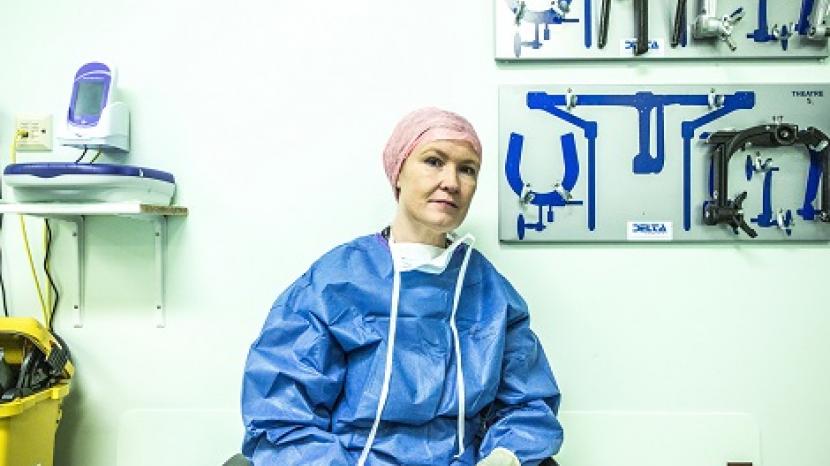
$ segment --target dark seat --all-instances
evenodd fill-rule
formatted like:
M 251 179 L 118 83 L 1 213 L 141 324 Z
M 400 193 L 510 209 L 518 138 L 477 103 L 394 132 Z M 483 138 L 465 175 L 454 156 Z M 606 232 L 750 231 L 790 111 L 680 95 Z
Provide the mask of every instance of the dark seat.
M 241 454 L 236 454 L 225 462 L 222 466 L 250 466 L 250 462 Z
M 223 466 L 250 466 L 250 464 L 244 456 L 240 454 L 236 454 L 227 461 L 225 462 Z M 541 462 L 539 466 L 559 466 L 557 462 L 552 458 L 548 458 Z

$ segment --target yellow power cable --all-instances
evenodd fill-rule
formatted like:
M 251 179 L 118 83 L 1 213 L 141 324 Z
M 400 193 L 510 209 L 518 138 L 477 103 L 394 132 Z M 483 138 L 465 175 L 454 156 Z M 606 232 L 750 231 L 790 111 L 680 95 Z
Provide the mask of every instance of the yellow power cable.
M 18 217 L 20 225 L 26 253 L 30 267 L 31 272 L 36 288 L 44 319 L 44 322 L 47 326 L 49 322 L 49 314 L 47 310 L 46 302 L 44 300 L 43 294 L 39 279 L 38 279 L 28 239 L 28 236 L 25 222 L 23 216 L 19 215 Z M 16 133 L 11 145 L 11 163 L 16 163 L 16 144 L 26 133 L 22 130 L 18 130 Z
M 35 283 L 39 300 L 44 318 L 44 323 L 48 325 L 48 313 L 41 286 L 37 274 L 32 256 L 31 249 L 29 244 L 27 231 L 25 222 L 22 216 L 19 216 L 19 218 L 24 244 L 33 279 Z

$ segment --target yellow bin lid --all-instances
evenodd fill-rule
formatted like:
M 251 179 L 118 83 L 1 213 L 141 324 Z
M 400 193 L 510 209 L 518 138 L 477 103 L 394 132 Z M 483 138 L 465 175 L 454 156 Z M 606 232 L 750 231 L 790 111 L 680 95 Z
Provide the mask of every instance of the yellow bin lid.
M 47 389 L 36 392 L 31 395 L 13 400 L 5 403 L 0 403 L 0 420 L 16 416 L 44 401 L 51 400 L 62 400 L 69 392 L 70 388 L 68 382 L 64 383 L 59 383 Z
M 23 357 L 23 348 L 25 343 L 33 344 L 41 350 L 47 358 L 50 354 L 54 345 L 61 345 L 47 328 L 34 318 L 28 317 L 0 317 L 0 348 L 3 348 L 5 361 L 10 364 L 21 364 Z M 67 379 L 72 377 L 74 373 L 74 366 L 68 361 L 64 368 L 64 374 Z

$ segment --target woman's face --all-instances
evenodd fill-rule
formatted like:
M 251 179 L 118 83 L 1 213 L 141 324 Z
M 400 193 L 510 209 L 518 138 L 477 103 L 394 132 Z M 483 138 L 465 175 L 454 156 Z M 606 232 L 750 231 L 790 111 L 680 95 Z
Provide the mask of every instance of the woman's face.
M 399 194 L 398 214 L 403 214 L 412 222 L 436 232 L 445 233 L 452 231 L 463 222 L 476 189 L 480 163 L 479 157 L 468 142 L 455 140 L 437 140 L 416 147 L 403 164 L 397 183 Z

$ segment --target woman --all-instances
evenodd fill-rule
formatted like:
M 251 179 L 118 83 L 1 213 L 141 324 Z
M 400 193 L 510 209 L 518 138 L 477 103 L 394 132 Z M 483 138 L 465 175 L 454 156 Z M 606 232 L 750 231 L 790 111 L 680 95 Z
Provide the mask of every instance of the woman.
M 556 416 L 560 394 L 540 344 L 530 329 L 526 304 L 505 278 L 475 249 L 470 235 L 454 240 L 449 236 L 464 220 L 476 189 L 482 151 L 476 132 L 462 116 L 434 108 L 424 108 L 407 115 L 396 127 L 384 151 L 384 166 L 399 205 L 393 223 L 382 232 L 357 239 L 328 252 L 278 298 L 248 356 L 242 392 L 242 410 L 246 431 L 242 452 L 257 465 L 458 465 L 507 466 L 534 465 L 558 451 L 563 433 Z

